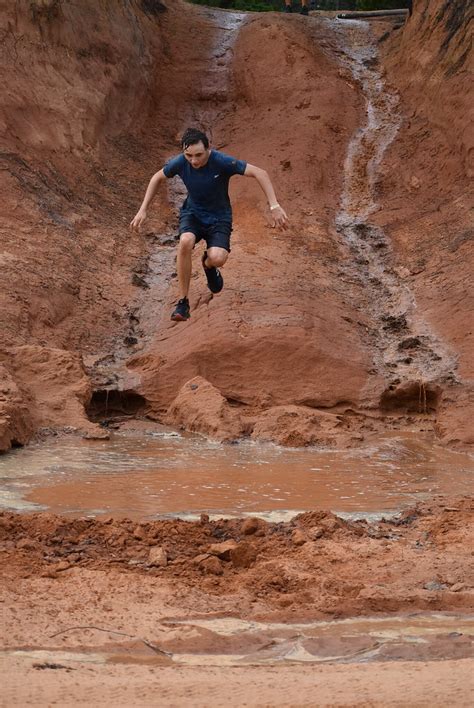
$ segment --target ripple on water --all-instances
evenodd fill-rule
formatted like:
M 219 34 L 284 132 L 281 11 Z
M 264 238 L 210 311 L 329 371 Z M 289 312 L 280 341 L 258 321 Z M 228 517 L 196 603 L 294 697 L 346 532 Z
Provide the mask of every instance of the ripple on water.
M 160 519 L 174 514 L 191 519 L 205 512 L 218 517 L 258 515 L 273 521 L 285 520 L 301 512 L 317 508 L 330 510 L 356 518 L 381 518 L 436 494 L 468 494 L 472 492 L 473 459 L 469 455 L 433 446 L 413 435 L 390 436 L 368 446 L 354 450 L 288 449 L 245 442 L 231 446 L 215 444 L 194 436 L 142 436 L 121 431 L 107 441 L 86 441 L 70 437 L 52 440 L 13 451 L 0 458 L 1 497 L 0 506 L 25 511 L 48 509 L 56 513 L 97 515 L 111 514 Z

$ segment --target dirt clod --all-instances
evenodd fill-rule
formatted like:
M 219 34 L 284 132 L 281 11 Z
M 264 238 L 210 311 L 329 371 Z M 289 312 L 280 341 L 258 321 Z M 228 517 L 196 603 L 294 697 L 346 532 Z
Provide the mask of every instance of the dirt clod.
M 168 557 L 165 549 L 159 546 L 155 546 L 149 549 L 148 564 L 151 566 L 166 567 L 168 563 Z

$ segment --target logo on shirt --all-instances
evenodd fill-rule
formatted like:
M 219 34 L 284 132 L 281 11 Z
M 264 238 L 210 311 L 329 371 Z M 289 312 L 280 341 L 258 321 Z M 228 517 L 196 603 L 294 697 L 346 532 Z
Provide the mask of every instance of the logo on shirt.
M 214 174 L 214 179 L 218 178 L 219 176 L 220 178 L 220 174 L 216 174 L 215 176 Z

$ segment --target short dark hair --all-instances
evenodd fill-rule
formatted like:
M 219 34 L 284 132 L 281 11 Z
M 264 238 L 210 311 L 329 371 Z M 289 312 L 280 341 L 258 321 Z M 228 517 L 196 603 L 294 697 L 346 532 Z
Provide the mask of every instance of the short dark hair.
M 181 139 L 182 150 L 186 149 L 190 146 L 202 142 L 205 148 L 208 149 L 209 145 L 209 141 L 207 135 L 203 132 L 197 129 L 193 128 L 188 128 L 184 133 Z

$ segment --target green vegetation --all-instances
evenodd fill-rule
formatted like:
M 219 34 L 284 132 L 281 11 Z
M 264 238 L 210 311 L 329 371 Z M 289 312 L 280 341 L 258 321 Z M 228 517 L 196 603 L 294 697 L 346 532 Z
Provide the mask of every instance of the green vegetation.
M 409 7 L 409 2 L 397 0 L 357 0 L 356 5 L 356 10 L 363 10 L 367 11 L 389 9 L 400 9 Z
M 335 10 L 370 10 L 393 9 L 407 8 L 409 4 L 408 0 L 309 0 L 310 9 Z M 190 0 L 196 4 L 229 9 L 253 11 L 275 11 L 282 10 L 284 5 L 284 0 Z M 296 8 L 300 7 L 300 0 L 293 0 L 293 4 Z
M 285 3 L 281 0 L 191 0 L 196 4 L 222 8 L 226 9 L 230 9 L 251 11 L 255 11 L 259 12 L 280 10 Z

